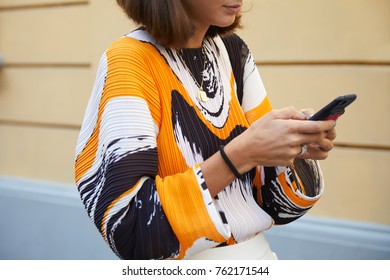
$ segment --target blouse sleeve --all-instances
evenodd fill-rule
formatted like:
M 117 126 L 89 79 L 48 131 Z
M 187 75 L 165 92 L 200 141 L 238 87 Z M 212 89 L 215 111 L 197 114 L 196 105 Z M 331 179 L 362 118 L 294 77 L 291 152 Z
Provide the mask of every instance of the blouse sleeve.
M 224 242 L 231 236 L 226 223 L 212 204 L 212 199 L 204 183 L 199 166 L 194 166 L 182 173 L 162 178 L 158 176 L 158 157 L 157 140 L 161 115 L 159 96 L 157 89 L 146 65 L 142 63 L 142 57 L 128 46 L 122 43 L 107 50 L 101 58 L 95 83 L 86 111 L 76 148 L 75 170 L 76 184 L 82 201 L 90 218 L 113 251 L 122 259 L 179 259 Z M 134 55 L 128 55 L 132 50 Z
M 314 160 L 306 160 L 296 159 L 292 167 L 284 167 L 280 166 L 270 167 L 266 167 L 258 166 L 254 184 L 255 196 L 259 204 L 274 220 L 276 224 L 286 224 L 302 216 L 316 203 L 323 193 L 324 187 L 324 182 L 321 170 L 318 162 Z M 270 111 L 272 107 L 267 95 L 265 88 L 251 53 L 245 43 L 242 43 L 242 48 L 241 53 L 243 57 L 243 92 L 242 107 L 247 119 L 250 124 L 263 116 Z

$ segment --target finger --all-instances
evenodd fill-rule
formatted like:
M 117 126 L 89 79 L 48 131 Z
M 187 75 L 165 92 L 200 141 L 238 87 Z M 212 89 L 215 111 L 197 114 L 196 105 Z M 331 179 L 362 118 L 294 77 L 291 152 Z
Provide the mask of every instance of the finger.
M 291 119 L 298 120 L 304 120 L 307 118 L 306 114 L 295 109 L 295 108 L 291 106 L 289 107 L 283 108 L 278 110 L 274 110 L 274 117 L 277 119 L 283 119 L 287 120 Z
M 299 158 L 299 156 L 303 156 L 308 152 L 308 148 L 306 144 L 302 144 L 300 147 L 301 149 L 298 155 Z
M 334 147 L 333 142 L 329 140 L 327 142 L 326 140 L 328 139 L 325 139 L 319 146 L 322 151 L 326 151 L 327 152 L 331 151 Z
M 313 143 L 321 143 L 326 137 L 327 133 L 326 132 L 322 132 L 320 133 L 302 134 L 298 134 L 295 139 L 297 141 L 291 143 L 294 145 L 299 145 Z M 292 139 L 294 139 L 293 137 Z M 328 141 L 330 141 L 329 139 Z
M 327 158 L 329 154 L 327 151 L 325 151 L 318 149 L 310 149 L 307 154 L 309 155 L 307 156 L 309 159 L 318 160 L 323 160 Z
M 301 109 L 300 112 L 304 114 L 305 114 L 307 120 L 308 119 L 315 113 L 315 110 L 311 108 L 307 108 L 305 109 Z
M 329 153 L 329 151 L 324 150 L 319 146 L 315 144 L 309 144 L 311 145 L 307 145 L 307 152 L 300 156 L 297 157 L 303 159 L 323 160 L 327 158 Z
M 326 138 L 330 140 L 335 140 L 335 139 L 337 135 L 335 128 L 332 129 L 327 132 Z
M 322 151 L 328 152 L 332 150 L 334 148 L 333 141 L 327 139 L 323 139 L 323 140 L 317 143 L 313 143 L 312 142 L 311 147 L 318 149 Z
M 296 127 L 298 133 L 304 134 L 319 133 L 328 131 L 334 128 L 333 121 L 295 121 L 298 123 L 295 123 Z

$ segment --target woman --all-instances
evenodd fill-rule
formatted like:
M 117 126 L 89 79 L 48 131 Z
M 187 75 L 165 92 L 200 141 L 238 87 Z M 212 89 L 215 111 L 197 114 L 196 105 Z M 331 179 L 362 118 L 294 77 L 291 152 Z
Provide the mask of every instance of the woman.
M 116 0 L 128 16 L 142 27 L 119 39 L 102 56 L 91 98 L 88 105 L 76 149 L 76 182 L 83 202 L 89 215 L 113 251 L 120 257 L 126 259 L 217 259 L 222 258 L 275 259 L 262 233 L 273 225 L 291 222 L 306 213 L 323 193 L 322 175 L 316 160 L 326 158 L 335 137 L 334 123 L 330 121 L 305 121 L 310 110 L 298 111 L 291 107 L 273 111 L 248 47 L 233 31 L 240 26 L 241 0 Z

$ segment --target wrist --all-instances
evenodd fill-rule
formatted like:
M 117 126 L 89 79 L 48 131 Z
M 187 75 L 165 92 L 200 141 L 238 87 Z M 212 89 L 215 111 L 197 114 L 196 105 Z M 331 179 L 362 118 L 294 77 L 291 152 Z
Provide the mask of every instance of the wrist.
M 219 150 L 222 157 L 224 161 L 229 168 L 231 172 L 235 175 L 236 178 L 241 179 L 242 179 L 242 175 L 237 169 L 225 152 L 224 149 L 224 145 L 220 145 L 220 146 Z
M 226 155 L 239 174 L 243 174 L 247 172 L 257 165 L 250 159 L 250 155 L 248 152 L 248 150 L 245 145 L 243 145 L 242 141 L 237 140 L 237 138 L 236 138 L 224 147 L 224 151 Z

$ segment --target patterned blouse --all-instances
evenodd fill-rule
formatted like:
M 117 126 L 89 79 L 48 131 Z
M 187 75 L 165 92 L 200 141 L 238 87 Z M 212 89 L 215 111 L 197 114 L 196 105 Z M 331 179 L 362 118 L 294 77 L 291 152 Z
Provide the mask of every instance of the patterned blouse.
M 277 224 L 283 224 L 293 221 L 307 212 L 320 197 L 324 189 L 322 174 L 317 162 L 312 160 L 296 160 L 293 167 L 266 167 L 258 166 L 234 181 L 215 197 L 211 197 L 199 164 L 218 151 L 220 145 L 225 145 L 248 128 L 250 124 L 271 110 L 270 102 L 249 49 L 239 36 L 233 35 L 205 39 L 203 48 L 175 50 L 162 47 L 144 29 L 137 29 L 118 40 L 105 51 L 101 58 L 95 82 L 85 115 L 76 148 L 75 173 L 77 187 L 88 214 L 113 252 L 123 259 L 183 259 L 207 249 L 219 246 L 227 246 L 245 241 Z M 198 96 L 199 84 L 204 88 L 208 98 L 201 100 Z

